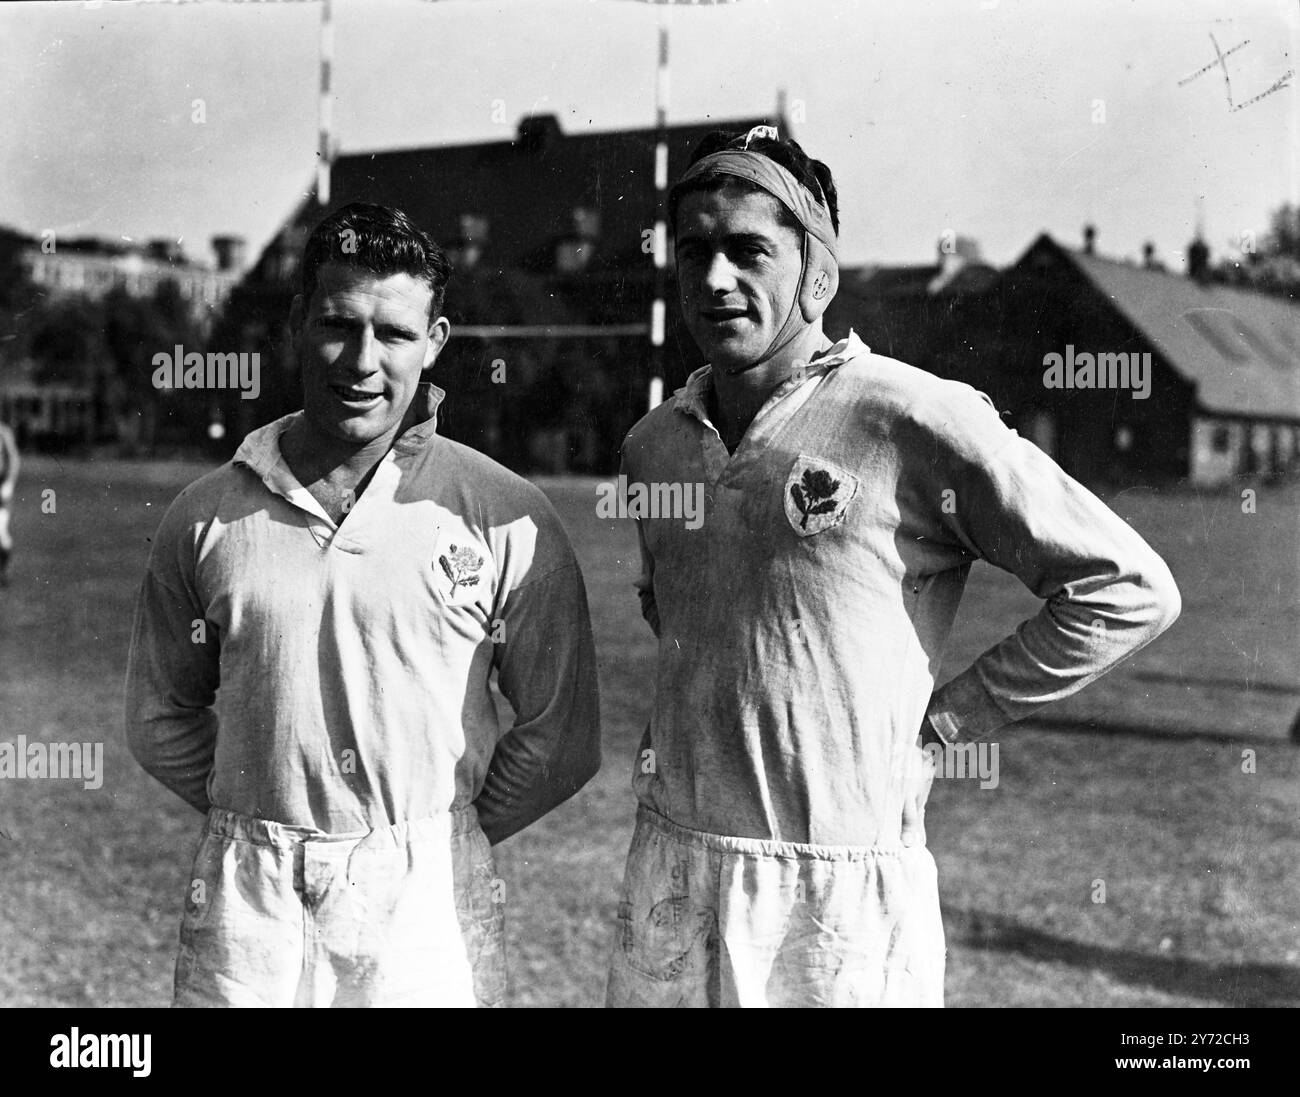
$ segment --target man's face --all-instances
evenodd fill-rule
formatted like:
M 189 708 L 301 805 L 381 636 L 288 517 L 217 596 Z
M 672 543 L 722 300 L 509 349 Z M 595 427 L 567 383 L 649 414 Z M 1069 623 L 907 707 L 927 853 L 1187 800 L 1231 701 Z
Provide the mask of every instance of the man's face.
M 422 371 L 431 366 L 450 332 L 446 319 L 430 322 L 431 286 L 406 274 L 379 276 L 363 269 L 329 262 L 319 269 L 316 288 L 309 306 L 297 297 L 291 315 L 294 343 L 302 369 L 305 416 L 316 430 L 335 439 L 361 446 L 396 434 L 420 383 Z
M 676 259 L 680 299 L 687 326 L 707 360 L 727 369 L 755 364 L 773 342 L 795 301 L 802 273 L 802 240 L 798 231 L 781 222 L 779 201 L 767 194 L 739 188 L 726 187 L 715 191 L 690 193 L 683 197 L 677 211 Z

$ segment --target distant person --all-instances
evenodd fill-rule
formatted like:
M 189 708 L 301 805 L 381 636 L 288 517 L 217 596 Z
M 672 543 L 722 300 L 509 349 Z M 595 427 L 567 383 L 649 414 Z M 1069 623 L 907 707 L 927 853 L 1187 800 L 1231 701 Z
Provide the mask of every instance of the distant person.
M 539 490 L 486 457 L 437 434 L 435 412 L 444 395 L 427 377 L 450 333 L 442 308 L 450 267 L 436 243 L 397 210 L 354 203 L 322 220 L 307 242 L 289 325 L 302 371 L 304 409 L 251 433 L 231 461 L 184 489 L 158 529 L 138 604 L 127 672 L 126 723 L 129 746 L 144 768 L 207 817 L 185 903 L 173 1001 L 180 1006 L 289 1006 L 501 1005 L 505 991 L 501 890 L 490 847 L 533 822 L 577 791 L 597 771 L 600 750 L 596 666 L 583 579 L 559 517 Z M 492 671 L 517 717 L 503 735 L 489 686 Z
M 13 539 L 9 527 L 11 506 L 15 491 L 20 462 L 16 440 L 13 431 L 5 424 L 0 421 L 0 587 L 7 587 L 9 583 L 9 567 L 13 550 Z
M 706 138 L 669 197 L 680 300 L 687 327 L 707 360 L 675 395 L 632 427 L 621 452 L 629 484 L 661 485 L 638 496 L 671 500 L 671 487 L 704 484 L 704 521 L 661 512 L 639 514 L 641 610 L 659 640 L 652 715 L 633 768 L 639 813 L 627 863 L 607 998 L 612 1006 L 942 1006 L 945 953 L 935 863 L 925 844 L 923 813 L 937 748 L 975 740 L 1073 693 L 1160 633 L 1179 614 L 1179 594 L 1165 564 L 1128 525 L 1030 443 L 1003 425 L 991 403 L 977 391 L 870 352 L 854 333 L 832 342 L 821 321 L 838 283 L 838 207 L 831 170 L 769 127 Z M 1012 573 L 1045 602 L 1038 613 L 937 692 L 935 678 L 970 566 L 979 558 Z

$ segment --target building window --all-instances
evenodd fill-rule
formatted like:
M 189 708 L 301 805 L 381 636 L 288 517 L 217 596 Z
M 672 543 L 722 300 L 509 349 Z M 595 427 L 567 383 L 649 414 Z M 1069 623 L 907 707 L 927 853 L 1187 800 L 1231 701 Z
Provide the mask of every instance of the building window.
M 1132 447 L 1134 438 L 1133 431 L 1131 427 L 1125 424 L 1118 427 L 1115 433 L 1114 445 L 1116 450 L 1121 453 L 1126 453 L 1130 451 Z
M 1228 426 L 1223 424 L 1214 425 L 1211 442 L 1212 449 L 1215 453 L 1224 454 L 1228 453 L 1230 449 L 1231 438 Z

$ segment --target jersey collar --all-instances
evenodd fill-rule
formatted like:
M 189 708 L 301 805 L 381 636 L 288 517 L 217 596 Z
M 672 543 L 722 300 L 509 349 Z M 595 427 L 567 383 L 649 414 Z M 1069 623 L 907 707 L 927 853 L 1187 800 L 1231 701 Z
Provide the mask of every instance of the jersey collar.
M 783 395 L 820 376 L 856 357 L 869 353 L 869 349 L 851 329 L 848 335 L 831 346 L 824 355 L 816 359 L 805 373 L 802 381 L 788 380 L 773 396 Z M 684 385 L 674 393 L 673 402 L 675 409 L 708 423 L 707 401 L 708 393 L 712 385 L 712 364 L 706 364 L 690 374 Z

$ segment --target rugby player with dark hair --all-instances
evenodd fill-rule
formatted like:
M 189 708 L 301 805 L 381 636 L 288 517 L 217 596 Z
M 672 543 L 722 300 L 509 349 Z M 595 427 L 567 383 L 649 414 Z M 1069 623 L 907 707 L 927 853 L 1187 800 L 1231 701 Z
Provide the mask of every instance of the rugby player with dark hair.
M 161 521 L 138 602 L 127 677 L 126 724 L 129 747 L 145 769 L 206 816 L 183 913 L 173 1001 L 182 1006 L 502 1005 L 506 991 L 501 893 L 490 848 L 563 802 L 597 771 L 600 750 L 596 666 L 583 579 L 560 521 L 541 491 L 488 458 L 437 434 L 436 411 L 445 394 L 428 377 L 450 332 L 441 306 L 451 268 L 438 245 L 397 210 L 354 203 L 322 220 L 307 242 L 289 324 L 302 372 L 303 409 L 249 434 L 232 460 L 184 489 Z M 489 683 L 492 672 L 516 713 L 512 728 L 500 728 Z
M 675 395 L 635 424 L 622 445 L 623 472 L 630 484 L 704 484 L 703 524 L 668 515 L 638 518 L 642 566 L 636 589 L 659 646 L 652 715 L 633 768 L 638 810 L 621 899 L 606 1002 L 614 1006 L 942 1006 L 945 954 L 935 863 L 925 844 L 923 813 L 936 751 L 972 742 L 1078 690 L 1160 633 L 1179 614 L 1179 593 L 1165 564 L 1132 529 L 1032 444 L 1004 426 L 989 400 L 975 390 L 870 352 L 854 333 L 832 342 L 821 319 L 838 286 L 838 197 L 829 169 L 767 126 L 748 133 L 707 138 L 669 196 L 679 296 L 687 327 L 707 360 Z M 1044 602 L 1039 613 L 936 691 L 935 678 L 970 567 L 979 558 L 1012 573 Z

